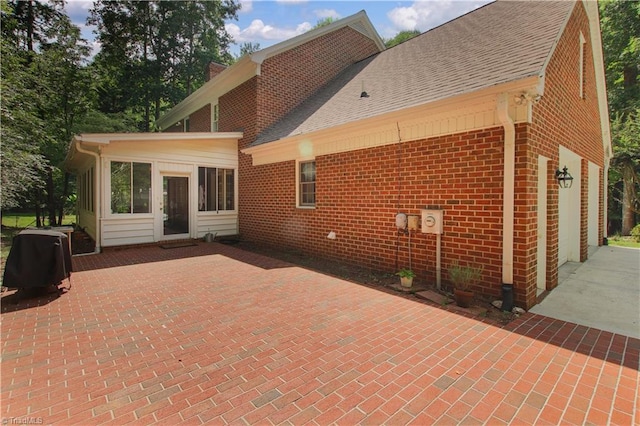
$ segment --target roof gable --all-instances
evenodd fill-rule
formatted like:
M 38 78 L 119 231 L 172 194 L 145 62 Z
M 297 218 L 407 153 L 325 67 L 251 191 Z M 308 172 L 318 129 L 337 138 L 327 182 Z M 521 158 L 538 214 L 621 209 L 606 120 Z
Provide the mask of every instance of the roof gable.
M 216 102 L 219 97 L 255 76 L 260 74 L 260 66 L 266 59 L 295 48 L 301 45 L 326 34 L 348 26 L 372 39 L 380 51 L 385 49 L 384 43 L 370 21 L 364 10 L 355 14 L 319 28 L 313 29 L 305 33 L 253 53 L 246 55 L 210 80 L 197 90 L 161 117 L 156 124 L 162 130 L 187 117 L 207 104 Z
M 280 122 L 260 135 L 253 145 L 320 130 L 481 90 L 486 88 L 543 74 L 544 68 L 575 3 L 566 1 L 496 1 L 352 66 Z M 360 98 L 361 91 L 367 91 L 368 97 Z

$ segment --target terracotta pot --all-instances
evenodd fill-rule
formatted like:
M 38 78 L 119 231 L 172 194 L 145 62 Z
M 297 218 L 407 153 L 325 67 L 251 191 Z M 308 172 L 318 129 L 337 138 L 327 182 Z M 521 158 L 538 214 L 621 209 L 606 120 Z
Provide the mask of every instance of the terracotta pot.
M 470 291 L 466 291 L 462 290 L 454 289 L 454 298 L 457 305 L 461 307 L 466 308 L 470 307 L 473 301 L 474 293 Z
M 412 285 L 413 277 L 401 277 L 401 285 L 406 288 L 410 288 Z

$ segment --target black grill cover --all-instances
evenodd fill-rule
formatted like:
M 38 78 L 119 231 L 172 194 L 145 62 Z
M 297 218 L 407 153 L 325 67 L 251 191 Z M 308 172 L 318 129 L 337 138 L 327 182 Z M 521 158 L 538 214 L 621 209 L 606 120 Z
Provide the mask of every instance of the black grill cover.
M 71 254 L 67 235 L 61 232 L 45 230 L 24 230 L 14 237 L 11 249 L 6 262 L 3 279 L 3 286 L 14 288 L 46 287 L 52 285 L 57 285 L 65 279 L 71 277 L 72 267 Z

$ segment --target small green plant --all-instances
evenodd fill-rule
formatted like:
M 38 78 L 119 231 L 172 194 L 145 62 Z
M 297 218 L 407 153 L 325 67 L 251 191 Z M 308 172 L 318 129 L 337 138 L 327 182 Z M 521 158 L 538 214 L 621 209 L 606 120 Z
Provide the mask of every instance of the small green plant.
M 636 242 L 640 242 L 640 224 L 637 224 L 631 231 L 630 235 L 631 235 Z
M 410 269 L 408 268 L 404 268 L 399 271 L 395 274 L 403 278 L 413 278 L 415 277 L 415 273 Z
M 470 287 L 480 281 L 483 270 L 483 266 L 465 266 L 461 265 L 457 262 L 454 262 L 448 269 L 449 278 L 455 289 L 466 291 L 468 291 Z

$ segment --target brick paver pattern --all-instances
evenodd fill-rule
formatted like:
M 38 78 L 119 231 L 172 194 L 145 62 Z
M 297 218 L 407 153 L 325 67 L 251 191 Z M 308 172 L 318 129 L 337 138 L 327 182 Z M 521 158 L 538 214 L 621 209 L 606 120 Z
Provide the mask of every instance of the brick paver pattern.
M 40 298 L 2 304 L 1 418 L 6 422 L 41 421 L 45 424 L 318 424 L 574 424 L 640 424 L 639 340 L 527 313 L 503 328 L 428 302 L 413 300 L 216 243 L 167 250 L 157 247 L 138 248 L 73 258 L 72 290 L 58 298 Z

